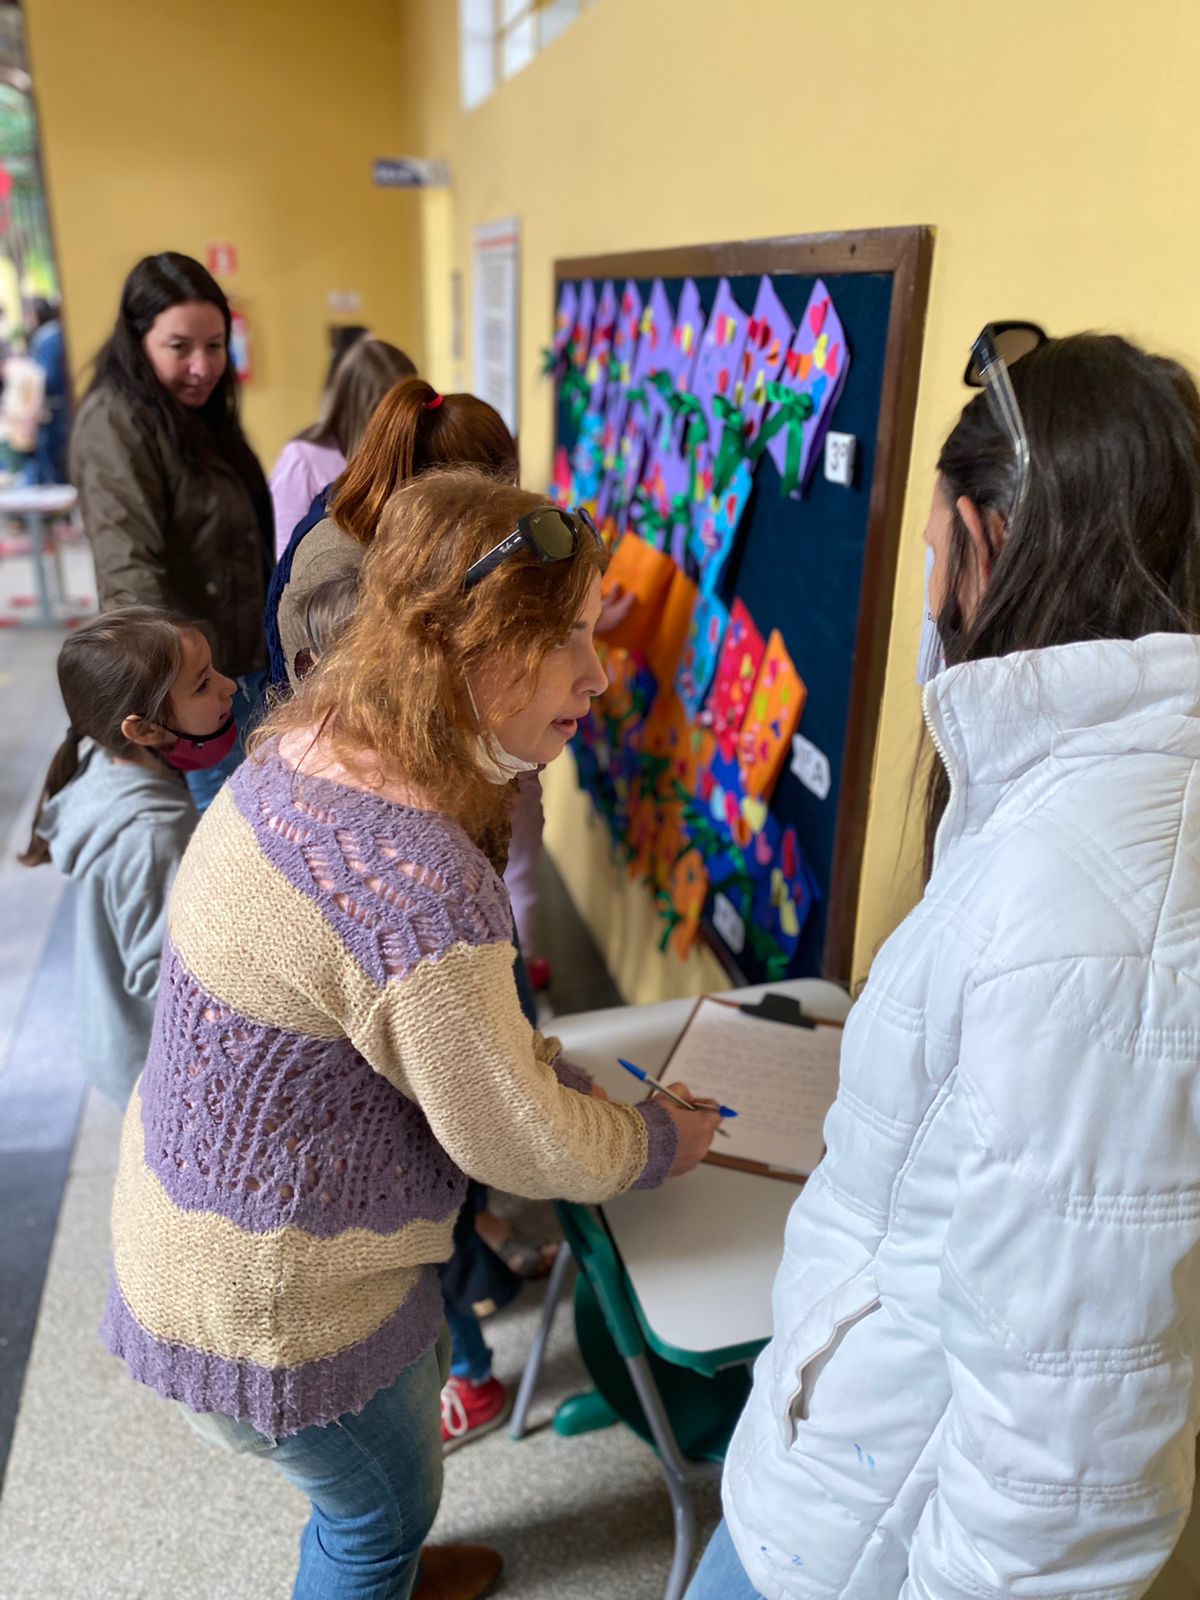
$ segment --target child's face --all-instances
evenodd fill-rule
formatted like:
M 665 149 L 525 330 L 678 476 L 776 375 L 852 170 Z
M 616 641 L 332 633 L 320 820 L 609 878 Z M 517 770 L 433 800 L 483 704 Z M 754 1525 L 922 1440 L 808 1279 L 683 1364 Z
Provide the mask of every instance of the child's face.
M 170 690 L 169 705 L 171 724 L 181 733 L 198 738 L 206 737 L 216 732 L 229 718 L 236 683 L 214 669 L 209 644 L 199 632 L 190 629 L 181 631 L 182 663 Z

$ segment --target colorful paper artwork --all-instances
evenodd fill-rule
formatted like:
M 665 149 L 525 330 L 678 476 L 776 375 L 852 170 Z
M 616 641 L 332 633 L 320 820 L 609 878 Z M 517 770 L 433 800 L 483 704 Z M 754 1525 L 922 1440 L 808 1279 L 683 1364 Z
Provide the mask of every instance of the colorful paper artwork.
M 663 943 L 669 942 L 677 955 L 686 959 L 694 944 L 709 886 L 709 876 L 700 851 L 693 848 L 680 858 L 672 868 L 666 892 L 670 906 L 664 918 L 667 928 Z
M 787 974 L 820 888 L 795 826 L 769 809 L 785 762 L 812 795 L 831 797 L 834 779 L 828 757 L 797 733 L 807 692 L 778 629 L 765 640 L 743 599 L 724 604 L 738 535 L 750 516 L 756 463 L 770 452 L 786 494 L 798 495 L 808 483 L 848 370 L 846 334 L 826 282 L 816 280 L 799 324 L 794 325 L 769 275 L 737 285 L 720 278 L 708 317 L 695 281 L 653 282 L 644 300 L 635 280 L 561 284 L 546 371 L 556 371 L 561 417 L 569 420 L 568 445 L 555 451 L 552 494 L 558 504 L 587 504 L 614 547 L 605 587 L 619 584 L 635 598 L 633 610 L 604 642 L 608 687 L 572 740 L 578 770 L 629 874 L 652 885 L 665 948 L 686 957 L 706 912 L 729 948 L 771 982 Z
M 757 437 L 768 405 L 767 385 L 778 378 L 795 335 L 794 325 L 781 303 L 770 278 L 764 275 L 760 282 L 753 311 L 747 325 L 735 397 L 742 411 L 744 440 L 748 445 Z
M 589 386 L 588 408 L 599 412 L 603 407 L 608 384 L 610 361 L 616 330 L 618 303 L 616 290 L 612 280 L 606 280 L 602 286 L 595 311 L 592 334 L 585 376 Z
M 701 594 L 693 613 L 675 681 L 678 695 L 692 721 L 697 717 L 713 675 L 730 614 L 717 596 Z
M 747 316 L 738 304 L 727 279 L 722 277 L 718 285 L 716 296 L 705 327 L 691 383 L 691 392 L 702 407 L 710 445 L 715 452 L 721 441 L 723 408 L 714 409 L 714 402 L 721 399 L 732 410 L 737 404 L 734 393 L 746 337 Z
M 698 596 L 696 586 L 676 564 L 660 618 L 646 649 L 647 662 L 660 687 L 669 687 L 674 681 Z
M 818 279 L 785 360 L 778 382 L 768 385 L 769 406 L 759 434 L 758 445 L 765 444 L 779 472 L 783 492 L 797 498 L 809 480 L 833 407 L 844 386 L 850 360 L 844 329 L 824 280 Z
M 603 437 L 604 419 L 602 413 L 589 411 L 581 418 L 576 444 L 571 456 L 572 479 L 571 509 L 585 505 L 594 517 L 598 509 L 598 501 L 603 475 Z
M 668 555 L 654 548 L 632 532 L 625 532 L 616 546 L 606 574 L 606 588 L 620 583 L 625 592 L 635 595 L 635 603 L 629 615 L 605 637 L 608 644 L 645 655 L 660 621 L 676 568 Z
M 731 611 L 729 625 L 703 720 L 711 726 L 718 741 L 732 760 L 736 754 L 736 736 L 740 733 L 766 650 L 766 643 L 743 602 L 736 598 Z
M 601 521 L 611 515 L 616 519 L 620 531 L 624 531 L 628 494 L 623 495 L 622 444 L 631 407 L 632 367 L 637 351 L 642 315 L 642 299 L 636 283 L 628 279 L 621 294 L 609 360 L 609 382 L 607 390 L 602 448 L 603 479 L 598 502 L 598 511 Z
M 561 286 L 555 318 L 553 348 L 556 357 L 562 355 L 574 330 L 577 318 L 579 295 L 576 283 L 568 281 Z
M 570 353 L 573 366 L 581 372 L 585 371 L 590 353 L 590 344 L 597 300 L 595 285 L 591 280 L 584 280 L 579 289 L 575 320 L 570 337 Z
M 691 380 L 704 330 L 704 318 L 702 300 L 696 284 L 689 277 L 682 285 L 670 339 L 661 351 L 657 368 L 647 373 L 647 381 L 652 391 L 653 419 L 652 442 L 655 448 L 682 453 L 687 397 L 690 393 Z
M 803 710 L 806 693 L 805 685 L 793 665 L 779 630 L 772 630 L 740 733 L 739 747 L 746 793 L 751 797 L 767 799 L 772 792 L 790 748 L 790 743 Z
M 714 592 L 720 583 L 735 542 L 740 524 L 753 486 L 753 470 L 748 462 L 742 461 L 735 471 L 729 487 L 721 494 L 710 494 L 700 507 L 688 544 L 699 578 L 700 587 L 708 593 Z
M 813 903 L 821 897 L 820 888 L 801 847 L 795 827 L 789 826 L 782 831 L 773 817 L 768 817 L 768 826 L 763 835 L 765 861 L 756 863 L 753 895 L 750 911 L 751 922 L 768 933 L 788 961 L 794 955 Z

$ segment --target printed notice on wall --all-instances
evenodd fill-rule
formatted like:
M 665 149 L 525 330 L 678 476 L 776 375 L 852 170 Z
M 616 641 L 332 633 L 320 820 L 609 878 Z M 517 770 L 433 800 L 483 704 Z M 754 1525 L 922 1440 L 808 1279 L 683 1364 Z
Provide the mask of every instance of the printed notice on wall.
M 497 409 L 515 438 L 518 432 L 518 376 L 519 370 L 518 273 L 519 223 L 514 217 L 476 227 L 474 237 L 474 392 Z

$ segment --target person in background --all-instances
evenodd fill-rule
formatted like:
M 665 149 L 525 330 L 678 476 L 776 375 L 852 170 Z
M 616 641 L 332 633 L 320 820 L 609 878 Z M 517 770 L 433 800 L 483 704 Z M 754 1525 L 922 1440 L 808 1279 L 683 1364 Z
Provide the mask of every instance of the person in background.
M 67 378 L 62 325 L 58 306 L 40 296 L 32 302 L 33 330 L 29 340 L 29 357 L 43 373 L 43 406 L 35 448 L 33 482 L 42 485 L 65 484 L 68 476 L 66 454 L 68 431 L 67 403 L 68 399 Z
M 154 1047 L 127 1114 L 113 1209 L 114 1269 L 104 1337 L 135 1378 L 186 1406 L 198 1432 L 268 1462 L 311 1500 L 294 1600 L 408 1600 L 440 1498 L 443 1446 L 438 1414 L 446 1353 L 437 1267 L 448 1255 L 468 1176 L 529 1196 L 593 1202 L 691 1170 L 707 1151 L 719 1120 L 715 1106 L 613 1105 L 521 1016 L 512 979 L 512 917 L 503 885 L 479 844 L 504 826 L 513 769 L 555 760 L 606 680 L 593 646 L 604 554 L 587 527 L 536 496 L 473 471 L 426 474 L 401 487 L 382 514 L 350 627 L 260 730 L 253 750 L 199 825 L 171 895 Z M 440 1551 L 416 1590 L 467 1599 L 490 1591 L 500 1566 L 493 1551 Z M 496 554 L 517 527 L 521 547 Z
M 402 378 L 416 375 L 416 367 L 403 351 L 383 341 L 364 335 L 348 346 L 337 363 L 323 397 L 320 414 L 316 422 L 285 445 L 270 474 L 269 484 L 273 505 L 277 556 L 282 556 L 298 523 L 304 518 L 317 494 L 341 475 L 360 442 L 367 423 L 385 394 Z
M 942 449 L 926 538 L 933 557 L 928 599 L 948 664 L 925 687 L 924 708 L 935 752 L 927 793 L 925 896 L 881 951 L 845 1028 L 839 1095 L 825 1126 L 827 1153 L 793 1208 L 774 1292 L 774 1331 L 725 1461 L 723 1523 L 692 1582 L 690 1600 L 806 1600 L 853 1593 L 879 1600 L 982 1600 L 986 1596 L 1184 1600 L 1200 1592 L 1200 1524 L 1194 1516 L 1176 1558 L 1159 1577 L 1192 1509 L 1200 1396 L 1200 638 L 1200 393 L 1183 368 L 1111 336 L 1053 339 L 1013 364 L 1010 385 L 983 336 L 977 347 L 990 388 L 966 407 Z
M 433 466 L 469 466 L 512 484 L 518 476 L 517 447 L 499 414 L 485 402 L 467 394 L 442 395 L 421 378 L 411 376 L 396 383 L 378 403 L 364 429 L 359 447 L 327 493 L 328 512 L 305 531 L 298 528 L 280 559 L 270 587 L 266 618 L 271 680 L 278 684 L 291 681 L 291 665 L 304 642 L 300 599 L 329 578 L 356 571 L 375 536 L 382 510 L 396 488 Z
M 51 862 L 76 884 L 75 997 L 84 1032 L 82 1059 L 88 1078 L 103 1092 L 124 1106 L 148 1056 L 169 890 L 198 816 L 182 774 L 197 763 L 220 758 L 228 746 L 233 683 L 214 668 L 206 638 L 184 618 L 151 608 L 133 607 L 114 610 L 69 634 L 58 655 L 58 680 L 70 727 L 49 768 L 28 846 L 18 860 L 29 867 Z
M 45 415 L 45 373 L 29 354 L 24 339 L 11 342 L 3 367 L 3 392 L 0 398 L 0 411 L 4 440 L 11 455 L 18 483 L 24 486 L 36 485 L 38 439 Z
M 237 678 L 265 665 L 262 614 L 274 546 L 270 497 L 262 470 L 240 427 L 236 380 L 228 358 L 230 311 L 223 291 L 200 263 L 172 251 L 140 260 L 126 280 L 113 333 L 96 358 L 93 381 L 75 419 L 70 441 L 70 472 L 78 490 L 85 529 L 94 549 L 101 609 L 132 603 L 162 606 L 196 618 L 204 625 L 222 666 Z

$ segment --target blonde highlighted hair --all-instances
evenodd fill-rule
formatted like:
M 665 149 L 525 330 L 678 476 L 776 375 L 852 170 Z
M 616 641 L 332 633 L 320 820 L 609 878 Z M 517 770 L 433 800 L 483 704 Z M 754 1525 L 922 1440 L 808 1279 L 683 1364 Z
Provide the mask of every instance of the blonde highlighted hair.
M 586 602 L 593 577 L 603 570 L 604 556 L 591 539 L 582 539 L 570 559 L 545 564 L 521 550 L 468 592 L 464 580 L 470 565 L 513 531 L 521 517 L 551 502 L 481 473 L 459 468 L 424 473 L 398 489 L 387 503 L 361 570 L 353 621 L 291 697 L 272 712 L 251 742 L 253 749 L 286 732 L 319 730 L 325 750 L 367 781 L 398 781 L 422 795 L 428 804 L 456 816 L 476 838 L 503 822 L 509 790 L 489 782 L 479 762 L 478 741 L 485 729 L 473 704 L 468 675 L 477 668 L 512 674 L 531 697 L 541 664 L 549 651 L 566 638 Z M 518 687 L 511 711 L 522 704 Z

